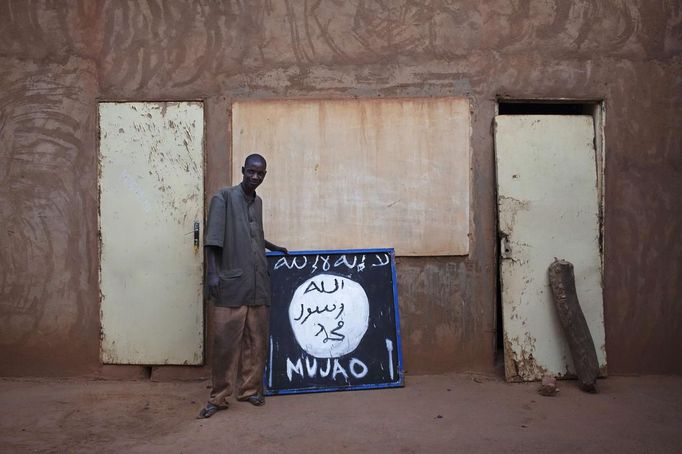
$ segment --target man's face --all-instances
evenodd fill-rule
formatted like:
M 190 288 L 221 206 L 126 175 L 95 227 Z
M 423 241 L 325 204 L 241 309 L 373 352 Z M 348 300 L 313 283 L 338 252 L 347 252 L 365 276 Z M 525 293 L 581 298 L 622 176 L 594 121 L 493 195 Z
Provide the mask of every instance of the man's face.
M 266 166 L 264 162 L 257 160 L 253 160 L 246 163 L 244 167 L 242 167 L 243 181 L 244 186 L 251 190 L 255 190 L 263 181 L 265 177 L 266 173 Z

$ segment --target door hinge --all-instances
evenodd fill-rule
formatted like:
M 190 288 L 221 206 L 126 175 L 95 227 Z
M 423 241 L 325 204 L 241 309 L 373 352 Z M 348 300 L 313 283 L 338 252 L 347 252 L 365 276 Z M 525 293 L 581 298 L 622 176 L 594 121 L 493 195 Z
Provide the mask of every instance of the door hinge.
M 503 259 L 510 259 L 512 258 L 511 253 L 511 247 L 508 239 L 508 235 L 505 233 L 500 233 L 500 257 Z

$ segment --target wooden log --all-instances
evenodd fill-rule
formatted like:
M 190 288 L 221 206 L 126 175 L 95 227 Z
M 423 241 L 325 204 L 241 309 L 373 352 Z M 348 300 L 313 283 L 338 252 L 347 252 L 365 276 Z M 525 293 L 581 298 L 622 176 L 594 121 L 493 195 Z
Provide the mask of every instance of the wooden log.
M 596 392 L 596 382 L 599 372 L 599 366 L 593 341 L 584 315 L 580 307 L 576 291 L 573 266 L 570 262 L 563 260 L 555 260 L 548 268 L 549 280 L 555 306 L 564 332 L 568 342 L 578 380 L 579 388 L 587 392 Z

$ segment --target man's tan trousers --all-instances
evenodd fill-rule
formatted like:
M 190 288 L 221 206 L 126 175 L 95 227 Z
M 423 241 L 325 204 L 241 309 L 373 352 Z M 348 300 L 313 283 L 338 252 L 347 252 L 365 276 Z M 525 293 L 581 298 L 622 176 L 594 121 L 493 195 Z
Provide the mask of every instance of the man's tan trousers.
M 209 400 L 211 404 L 221 407 L 227 407 L 234 390 L 234 377 L 237 376 L 237 399 L 242 400 L 256 394 L 262 394 L 263 389 L 263 375 L 267 354 L 269 323 L 269 306 L 244 306 L 233 308 L 213 306 L 213 322 L 214 344 L 212 359 L 212 388 Z

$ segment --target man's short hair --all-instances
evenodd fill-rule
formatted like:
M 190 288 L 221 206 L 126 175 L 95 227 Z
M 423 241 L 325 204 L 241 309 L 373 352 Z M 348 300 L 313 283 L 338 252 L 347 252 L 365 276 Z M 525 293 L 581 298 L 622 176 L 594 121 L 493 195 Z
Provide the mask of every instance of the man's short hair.
M 244 166 L 246 166 L 251 162 L 262 162 L 266 167 L 267 165 L 266 159 L 261 155 L 259 154 L 252 154 L 248 156 L 247 156 L 244 163 Z

